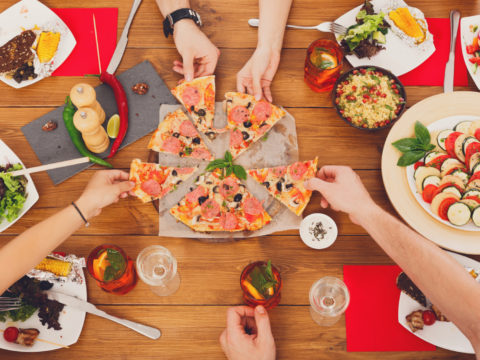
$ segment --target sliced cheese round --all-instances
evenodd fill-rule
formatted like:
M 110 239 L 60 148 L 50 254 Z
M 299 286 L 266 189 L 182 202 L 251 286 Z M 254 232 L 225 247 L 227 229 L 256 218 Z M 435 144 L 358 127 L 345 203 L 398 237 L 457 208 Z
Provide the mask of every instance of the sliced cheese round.
M 464 156 L 466 154 L 466 150 L 470 144 L 475 143 L 480 143 L 475 137 L 471 136 L 467 136 L 464 140 L 462 146 L 462 152 Z
M 472 121 L 464 121 L 457 123 L 454 128 L 454 131 L 462 132 L 463 133 L 468 133 L 469 130 L 472 124 Z
M 475 188 L 480 189 L 480 179 L 476 179 L 472 181 L 467 185 L 467 190 L 470 189 L 471 189 Z
M 480 129 L 480 120 L 478 120 L 471 123 L 467 132 L 469 135 L 474 136 L 476 131 L 479 129 Z
M 440 183 L 440 185 L 451 183 L 458 185 L 460 188 L 465 189 L 465 185 L 461 178 L 457 177 L 459 176 L 449 175 L 445 175 L 447 176 L 442 177 Z
M 480 163 L 480 152 L 478 152 L 474 154 L 470 157 L 469 164 L 469 169 L 472 170 L 473 170 L 476 165 Z
M 442 150 L 446 150 L 445 143 L 446 138 L 454 131 L 447 129 L 439 132 L 436 138 L 438 147 L 442 149 Z
M 461 199 L 460 202 L 464 203 L 472 210 L 479 206 L 480 206 L 480 204 L 476 201 L 472 199 Z
M 465 162 L 465 155 L 463 152 L 463 145 L 465 140 L 468 136 L 467 134 L 463 134 L 459 136 L 458 137 L 455 141 L 454 147 L 454 151 L 456 156 L 461 162 Z
M 423 180 L 428 176 L 440 176 L 440 171 L 437 169 L 433 167 L 419 166 L 415 171 L 414 175 L 416 186 L 418 192 L 421 193 L 423 188 L 422 189 Z
M 441 177 L 442 177 L 446 176 L 449 172 L 455 168 L 463 168 L 464 166 L 464 164 L 459 161 L 459 160 L 451 158 L 449 158 L 444 161 L 441 166 Z

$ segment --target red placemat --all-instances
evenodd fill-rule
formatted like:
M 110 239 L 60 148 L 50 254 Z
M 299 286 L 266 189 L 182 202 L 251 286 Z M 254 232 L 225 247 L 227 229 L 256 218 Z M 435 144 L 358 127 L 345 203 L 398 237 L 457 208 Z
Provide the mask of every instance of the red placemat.
M 93 14 L 95 14 L 95 19 L 97 31 L 98 41 L 102 70 L 107 68 L 116 46 L 117 36 L 117 30 L 118 8 L 63 8 L 61 9 L 52 9 L 65 23 L 71 31 L 77 42 L 75 48 L 67 59 L 51 76 L 83 76 L 86 74 L 99 74 L 99 68 L 93 21 Z
M 398 322 L 398 304 L 400 293 L 396 286 L 396 279 L 401 270 L 398 266 L 346 265 L 342 268 L 344 272 L 344 281 L 350 291 L 350 303 L 345 315 L 346 321 L 347 351 L 434 351 L 436 347 L 416 337 L 401 326 Z
M 406 74 L 399 77 L 400 81 L 407 86 L 443 86 L 444 80 L 445 67 L 448 60 L 450 47 L 450 20 L 447 18 L 428 18 L 427 20 L 430 31 L 434 38 L 434 43 L 436 50 L 427 60 L 418 67 Z M 455 54 L 455 65 L 454 86 L 468 86 L 468 75 L 466 66 L 463 59 L 461 46 L 460 31 L 459 27 L 457 38 Z

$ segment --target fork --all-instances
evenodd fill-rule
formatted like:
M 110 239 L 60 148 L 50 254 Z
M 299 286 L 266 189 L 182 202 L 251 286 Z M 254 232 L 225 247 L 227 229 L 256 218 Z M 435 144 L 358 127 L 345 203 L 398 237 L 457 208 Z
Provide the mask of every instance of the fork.
M 341 35 L 345 34 L 347 32 L 347 28 L 346 27 L 334 22 L 325 22 L 315 26 L 303 26 L 291 25 L 287 25 L 285 26 L 289 28 L 302 29 L 306 29 L 313 30 L 315 29 L 319 31 L 325 32 L 329 32 Z M 259 25 L 259 19 L 253 18 L 248 20 L 248 24 L 253 27 L 258 27 Z
M 4 311 L 15 310 L 19 309 L 20 308 L 22 303 L 20 298 L 2 297 L 0 297 L 0 312 Z

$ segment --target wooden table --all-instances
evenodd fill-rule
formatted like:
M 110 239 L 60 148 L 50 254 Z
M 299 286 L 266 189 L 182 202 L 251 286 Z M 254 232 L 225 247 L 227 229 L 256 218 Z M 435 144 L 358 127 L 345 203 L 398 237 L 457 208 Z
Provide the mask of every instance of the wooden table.
M 303 245 L 296 231 L 222 244 L 209 244 L 195 240 L 158 237 L 158 215 L 151 204 L 142 205 L 137 199 L 127 199 L 104 210 L 89 228 L 82 228 L 61 246 L 60 250 L 85 256 L 96 246 L 103 243 L 116 243 L 134 258 L 147 245 L 160 244 L 169 248 L 177 259 L 182 282 L 178 293 L 164 298 L 153 295 L 141 281 L 129 295 L 116 297 L 103 292 L 88 278 L 89 300 L 109 313 L 161 328 L 163 335 L 159 340 L 153 341 L 109 321 L 88 314 L 79 342 L 70 348 L 47 353 L 23 354 L 0 351 L 1 359 L 150 359 L 223 359 L 218 338 L 225 325 L 226 308 L 242 303 L 238 277 L 244 266 L 252 260 L 269 259 L 279 267 L 284 281 L 281 304 L 270 313 L 279 359 L 305 359 L 318 358 L 365 359 L 370 358 L 395 359 L 474 359 L 469 356 L 438 349 L 434 352 L 402 353 L 347 353 L 344 319 L 331 328 L 318 327 L 310 318 L 308 292 L 312 282 L 326 275 L 342 277 L 342 265 L 347 264 L 393 264 L 362 228 L 352 224 L 344 214 L 326 211 L 338 223 L 340 236 L 336 243 L 326 251 L 314 251 Z M 296 119 L 301 159 L 306 160 L 318 155 L 320 165 L 331 164 L 348 165 L 357 170 L 375 200 L 390 212 L 394 211 L 385 193 L 380 174 L 380 158 L 387 131 L 367 133 L 356 130 L 339 119 L 331 105 L 329 94 L 315 94 L 303 83 L 303 65 L 306 47 L 316 38 L 331 36 L 313 31 L 290 31 L 286 33 L 282 59 L 273 87 L 274 102 L 287 108 Z M 205 23 L 204 31 L 222 51 L 217 70 L 217 100 L 221 100 L 226 91 L 235 89 L 235 75 L 249 57 L 256 45 L 256 30 L 248 27 L 247 20 L 257 16 L 257 0 L 192 1 L 192 6 L 200 12 Z M 0 83 L 0 136 L 20 157 L 28 167 L 37 166 L 39 162 L 20 130 L 22 126 L 60 105 L 71 88 L 81 78 L 69 77 L 52 77 L 18 91 Z M 172 61 L 178 58 L 173 42 L 164 38 L 161 26 L 162 19 L 154 0 L 144 0 L 132 25 L 128 47 L 117 72 L 122 72 L 144 59 L 150 60 L 168 85 L 173 88 L 180 77 L 171 71 Z M 0 236 L 2 244 L 62 208 L 77 197 L 95 170 L 90 169 L 55 187 L 45 173 L 32 175 L 41 198 L 30 212 Z M 289 17 L 291 23 L 310 25 L 334 19 L 359 4 L 359 0 L 328 1 L 296 0 Z M 480 13 L 480 3 L 473 1 L 453 0 L 449 1 L 411 0 L 408 4 L 421 8 L 428 17 L 448 17 L 450 9 L 457 7 L 465 17 Z M 130 11 L 131 1 L 125 0 L 44 0 L 48 7 L 119 7 L 119 35 Z M 131 159 L 137 157 L 147 160 L 147 136 L 118 153 L 112 161 L 116 168 L 128 169 Z M 442 92 L 442 87 L 407 87 L 409 106 L 428 96 Z M 319 198 L 315 194 L 305 214 L 320 211 Z M 0 11 L 13 4 L 14 0 L 2 0 Z M 98 84 L 96 79 L 82 79 L 94 85 Z M 476 89 L 471 82 L 468 89 Z

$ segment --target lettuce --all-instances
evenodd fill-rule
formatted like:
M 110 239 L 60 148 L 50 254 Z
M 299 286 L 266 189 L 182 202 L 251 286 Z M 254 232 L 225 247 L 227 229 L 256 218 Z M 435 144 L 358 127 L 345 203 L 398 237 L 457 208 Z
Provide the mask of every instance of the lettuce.
M 366 10 L 361 10 L 357 15 L 357 19 L 362 22 L 350 27 L 347 32 L 343 39 L 345 40 L 350 50 L 353 51 L 360 43 L 362 41 L 366 39 L 373 33 L 378 30 L 379 27 L 383 22 L 385 14 L 381 11 L 379 14 L 371 15 L 367 15 Z
M 0 222 L 4 218 L 8 221 L 12 221 L 16 219 L 21 211 L 26 200 L 25 187 L 25 177 L 12 177 L 8 172 L 18 170 L 23 167 L 19 164 L 15 164 L 9 168 L 7 173 L 0 173 L 0 186 L 3 185 L 4 189 L 3 195 L 0 200 Z

